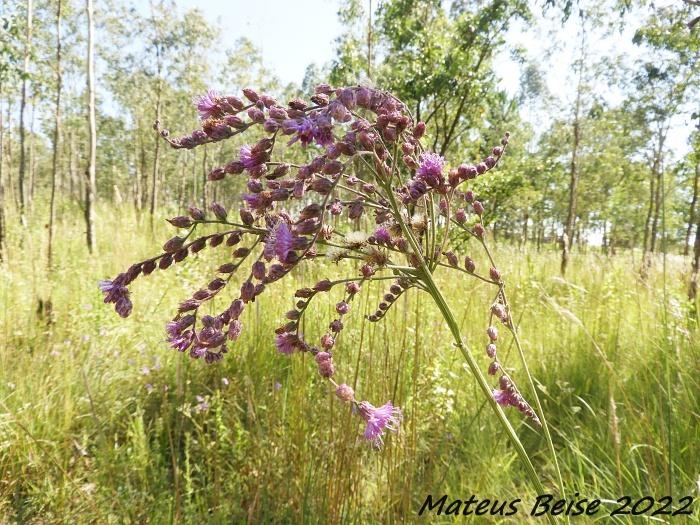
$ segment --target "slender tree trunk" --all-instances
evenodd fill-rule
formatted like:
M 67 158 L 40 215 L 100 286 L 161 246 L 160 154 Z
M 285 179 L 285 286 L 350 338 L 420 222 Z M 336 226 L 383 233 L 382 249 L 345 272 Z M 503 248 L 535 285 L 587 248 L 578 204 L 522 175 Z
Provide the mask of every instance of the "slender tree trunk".
M 566 273 L 570 251 L 573 246 L 576 222 L 577 202 L 577 195 L 579 179 L 579 161 L 578 156 L 581 139 L 581 124 L 580 120 L 581 114 L 583 80 L 586 45 L 585 16 L 581 14 L 581 41 L 580 56 L 578 66 L 578 77 L 576 97 L 574 111 L 574 119 L 572 127 L 573 135 L 571 159 L 569 167 L 569 188 L 567 218 L 565 226 L 565 234 L 562 239 L 561 246 L 562 250 L 561 265 L 560 271 L 563 277 Z
M 692 199 L 690 205 L 688 226 L 686 233 L 684 247 L 684 255 L 688 256 L 690 248 L 690 240 L 694 224 L 696 221 L 696 211 L 698 196 L 700 177 L 700 161 L 696 163 L 695 168 Z
M 27 102 L 27 98 L 28 76 L 29 72 L 33 22 L 33 0 L 27 0 L 27 7 L 26 11 L 27 21 L 25 37 L 23 72 L 24 73 L 21 86 L 19 121 L 19 139 L 20 143 L 18 180 L 20 215 L 20 219 L 24 221 L 25 202 L 26 204 L 25 193 L 26 155 L 26 142 L 25 113 Z
M 31 112 L 29 131 L 29 136 L 27 137 L 28 149 L 28 168 L 29 166 L 26 197 L 26 204 L 31 213 L 36 181 L 36 136 L 35 132 L 36 114 L 36 94 L 32 93 L 30 100 Z
M 159 173 L 159 156 L 161 140 L 160 136 L 155 133 L 155 142 L 153 164 L 151 184 L 150 206 L 149 210 L 151 218 L 151 223 L 153 223 L 153 218 L 155 213 L 155 209 L 157 205 L 159 185 L 158 183 Z M 161 95 L 160 80 L 159 82 L 157 91 L 156 108 L 156 121 L 160 122 L 161 114 Z
M 2 104 L 0 104 L 0 262 L 2 262 L 5 258 L 6 233 L 5 228 L 5 206 L 4 183 L 4 124 L 3 119 Z M 4 100 L 3 95 L 3 85 L 0 81 L 0 101 Z
M 697 318 L 696 304 L 698 293 L 698 289 L 700 277 L 700 217 L 698 217 L 695 234 L 694 249 L 692 265 L 692 270 L 688 294 L 689 300 L 693 303 L 692 308 L 694 318 Z M 700 164 L 698 164 L 695 169 L 700 172 Z
M 88 108 L 89 132 L 89 145 L 88 166 L 86 171 L 85 200 L 86 238 L 89 252 L 94 254 L 95 246 L 94 219 L 94 205 L 96 190 L 96 132 L 95 99 L 94 56 L 94 33 L 93 0 L 86 0 L 86 7 L 88 22 L 87 72 Z
M 55 231 L 55 209 L 56 191 L 58 175 L 58 161 L 61 138 L 61 114 L 60 109 L 62 85 L 61 56 L 61 14 L 62 4 L 61 0 L 57 0 L 56 15 L 56 86 L 53 141 L 53 151 L 50 200 L 49 221 L 49 231 L 47 255 L 47 265 L 50 271 L 53 264 L 53 242 Z

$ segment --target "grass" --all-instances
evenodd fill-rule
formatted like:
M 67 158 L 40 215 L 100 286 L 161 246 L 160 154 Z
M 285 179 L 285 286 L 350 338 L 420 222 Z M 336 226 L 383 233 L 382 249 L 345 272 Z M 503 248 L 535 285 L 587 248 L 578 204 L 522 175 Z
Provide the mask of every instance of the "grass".
M 375 287 L 355 305 L 335 353 L 338 379 L 353 385 L 359 397 L 379 404 L 391 399 L 405 410 L 403 429 L 378 452 L 363 442 L 361 419 L 347 412 L 306 355 L 282 356 L 273 347 L 271 334 L 291 306 L 294 288 L 334 274 L 339 269 L 325 264 L 309 268 L 271 288 L 244 313 L 244 334 L 222 363 L 210 367 L 171 351 L 163 341 L 163 327 L 179 301 L 207 282 L 224 254 L 210 249 L 170 269 L 139 280 L 133 285 L 134 314 L 124 321 L 103 303 L 96 284 L 153 253 L 172 232 L 163 224 L 151 235 L 146 217 L 139 219 L 127 207 L 99 209 L 97 257 L 85 255 L 81 214 L 68 206 L 61 212 L 55 269 L 49 274 L 45 267 L 46 228 L 38 218 L 24 228 L 10 218 L 9 258 L 0 267 L 0 523 L 453 523 L 544 523 L 544 518 L 527 516 L 535 497 L 512 448 L 494 420 L 429 297 L 406 293 L 379 325 L 365 322 L 361 314 L 373 311 L 385 290 Z M 558 254 L 499 246 L 495 250 L 550 425 L 567 491 L 589 499 L 660 497 L 698 496 L 700 469 L 700 347 L 697 326 L 689 322 L 684 300 L 688 261 L 670 256 L 665 280 L 660 259 L 645 282 L 638 279 L 639 257 L 627 252 L 610 258 L 591 251 L 574 255 L 567 281 L 558 278 Z M 485 330 L 492 288 L 442 273 L 436 276 L 474 349 L 486 344 Z M 458 499 L 523 500 L 512 517 L 417 516 L 428 494 Z M 547 486 L 554 490 L 555 478 L 543 439 L 513 411 L 508 412 Z M 315 307 L 304 328 L 310 340 L 324 332 L 337 297 L 332 293 Z M 515 349 L 507 338 L 500 345 L 501 358 L 520 377 Z M 641 519 L 627 516 L 606 517 L 613 506 L 606 502 L 595 517 L 609 523 L 637 523 Z M 673 523 L 698 522 L 697 503 L 693 516 L 671 518 Z M 52 312 L 37 307 L 50 299 Z M 485 369 L 489 359 L 479 351 Z

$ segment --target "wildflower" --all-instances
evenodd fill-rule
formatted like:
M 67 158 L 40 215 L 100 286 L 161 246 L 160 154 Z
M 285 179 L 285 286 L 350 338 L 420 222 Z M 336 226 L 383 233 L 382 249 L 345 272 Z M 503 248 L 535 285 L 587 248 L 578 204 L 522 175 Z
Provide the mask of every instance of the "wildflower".
M 129 291 L 127 287 L 119 283 L 119 279 L 118 278 L 113 281 L 107 280 L 100 281 L 99 286 L 104 295 L 104 303 L 115 303 L 115 310 L 123 319 L 129 316 L 132 310 L 132 303 L 129 297 Z
M 382 436 L 385 430 L 397 431 L 402 418 L 401 410 L 397 407 L 394 407 L 390 401 L 380 407 L 375 407 L 367 401 L 363 401 L 358 404 L 358 409 L 360 414 L 367 424 L 364 434 L 365 439 L 372 442 L 376 447 L 382 444 Z
M 284 354 L 289 355 L 293 353 L 299 348 L 300 344 L 300 340 L 298 335 L 293 333 L 287 332 L 279 334 L 275 337 L 275 344 L 279 352 Z
M 340 315 L 344 315 L 348 313 L 350 309 L 350 305 L 346 302 L 345 301 L 341 301 L 336 304 L 336 310 Z
M 221 112 L 218 102 L 219 94 L 213 90 L 208 90 L 206 94 L 198 96 L 193 98 L 193 102 L 198 110 L 201 119 L 203 120 L 219 116 Z
M 420 155 L 420 164 L 418 169 L 416 172 L 416 177 L 426 183 L 430 187 L 435 188 L 444 184 L 444 179 L 442 172 L 445 162 L 444 158 L 437 154 L 431 152 L 427 152 Z
M 269 262 L 276 255 L 280 261 L 284 263 L 293 247 L 294 241 L 294 237 L 286 222 L 280 220 L 272 228 L 269 233 L 265 242 L 264 255 Z

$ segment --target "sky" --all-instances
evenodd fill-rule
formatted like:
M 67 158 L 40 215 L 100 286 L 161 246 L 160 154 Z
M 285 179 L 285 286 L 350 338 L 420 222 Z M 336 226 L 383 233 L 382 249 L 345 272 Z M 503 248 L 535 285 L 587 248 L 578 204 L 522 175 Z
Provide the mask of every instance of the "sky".
M 177 0 L 181 9 L 199 8 L 208 20 L 213 21 L 222 28 L 222 44 L 230 48 L 238 38 L 245 37 L 251 40 L 261 52 L 264 66 L 281 80 L 283 84 L 292 83 L 301 84 L 307 67 L 311 63 L 322 65 L 334 59 L 335 40 L 343 31 L 337 13 L 342 0 L 216 0 Z M 550 90 L 559 100 L 557 104 L 565 108 L 571 104 L 574 94 L 570 65 L 578 54 L 575 21 L 573 15 L 567 24 L 572 37 L 553 53 L 548 61 L 540 63 L 549 71 L 547 83 Z M 509 44 L 525 46 L 536 61 L 550 50 L 551 44 L 547 34 L 535 34 L 531 27 L 518 29 L 515 23 L 516 29 L 509 34 Z M 628 24 L 625 34 L 603 43 L 592 40 L 590 53 L 599 57 L 615 50 L 622 51 L 629 56 L 641 51 L 631 43 L 633 24 Z M 496 71 L 501 78 L 501 86 L 514 96 L 519 86 L 520 68 L 504 53 L 495 59 Z M 668 141 L 677 155 L 682 155 L 688 148 L 685 139 L 690 122 L 678 121 Z M 609 89 L 605 90 L 611 104 L 620 103 L 621 97 Z M 681 0 L 658 0 L 659 5 Z M 540 120 L 534 115 L 529 115 L 531 121 Z M 379 0 L 372 0 L 372 4 L 375 8 Z
M 222 29 L 222 43 L 230 48 L 236 40 L 242 37 L 250 39 L 262 53 L 264 66 L 270 70 L 285 83 L 294 82 L 301 85 L 307 65 L 314 62 L 320 65 L 329 61 L 334 57 L 335 40 L 342 31 L 337 15 L 339 4 L 339 0 L 213 0 L 179 0 L 178 5 L 187 8 L 199 8 L 208 20 L 217 22 Z

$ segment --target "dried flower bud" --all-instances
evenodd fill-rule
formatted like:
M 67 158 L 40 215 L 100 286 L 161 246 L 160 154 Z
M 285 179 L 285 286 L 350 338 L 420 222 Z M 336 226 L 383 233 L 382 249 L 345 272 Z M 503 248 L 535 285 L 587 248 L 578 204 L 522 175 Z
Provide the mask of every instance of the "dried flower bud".
M 253 214 L 248 210 L 246 209 L 240 209 L 239 212 L 240 217 L 242 222 L 247 226 L 252 226 L 255 221 Z
M 491 362 L 488 368 L 488 374 L 490 375 L 494 375 L 499 371 L 500 367 L 499 363 L 496 361 L 492 361 L 494 362 Z
M 465 222 L 467 218 L 466 212 L 462 207 L 455 212 L 455 220 L 460 224 L 464 223 Z
M 224 221 L 226 220 L 227 216 L 227 210 L 220 203 L 214 202 L 210 205 L 211 212 L 212 211 L 219 220 Z
M 422 121 L 417 123 L 414 127 L 413 132 L 413 136 L 418 140 L 419 140 L 424 136 L 426 129 L 426 124 Z
M 243 283 L 241 287 L 240 294 L 240 299 L 245 303 L 250 302 L 255 296 L 255 286 L 252 282 L 248 280 Z
M 482 203 L 477 200 L 473 202 L 472 206 L 475 213 L 480 216 L 482 215 L 484 211 L 484 207 Z
M 485 231 L 483 226 L 481 223 L 477 223 L 473 228 L 473 232 L 475 236 L 479 238 L 483 238 Z
M 475 195 L 474 195 L 473 191 L 469 190 L 465 192 L 464 197 L 465 201 L 469 203 L 473 203 L 475 199 Z
M 155 261 L 153 260 L 149 260 L 145 262 L 144 262 L 142 270 L 143 275 L 148 275 L 152 273 L 156 268 L 157 266 Z
M 217 235 L 213 235 L 209 240 L 209 244 L 211 247 L 215 247 L 219 245 L 223 242 L 224 238 L 224 235 L 218 234 Z
M 256 261 L 252 266 L 251 272 L 254 278 L 258 280 L 262 280 L 265 276 L 266 268 L 265 263 L 261 261 Z
M 255 103 L 259 100 L 259 96 L 257 92 L 254 90 L 250 88 L 244 88 L 243 91 L 244 96 L 250 101 L 250 102 Z
M 331 334 L 324 334 L 321 338 L 321 345 L 325 350 L 329 350 L 334 347 L 335 341 L 335 340 Z
M 210 282 L 208 286 L 208 289 L 215 292 L 221 289 L 226 285 L 226 281 L 220 278 L 216 278 Z
M 220 266 L 217 271 L 220 273 L 234 273 L 237 267 L 236 264 L 232 263 L 227 263 Z
M 188 208 L 188 212 L 190 216 L 191 217 L 196 221 L 200 221 L 205 219 L 205 215 L 203 211 L 196 207 L 192 205 L 191 204 Z
M 185 240 L 183 237 L 175 236 L 168 240 L 163 246 L 163 251 L 170 253 L 174 253 L 178 251 L 183 247 Z
M 311 288 L 301 288 L 303 289 L 298 289 L 295 293 L 295 297 L 302 298 L 308 298 L 312 297 L 315 293 Z
M 171 254 L 167 254 L 161 258 L 158 264 L 158 267 L 163 270 L 168 268 L 172 264 L 173 260 Z
M 345 301 L 341 301 L 336 304 L 336 310 L 340 315 L 344 315 L 348 313 L 350 309 L 350 305 L 346 302 Z
M 493 326 L 489 326 L 487 329 L 487 334 L 490 340 L 494 342 L 498 340 L 498 330 L 497 328 Z
M 497 352 L 497 348 L 495 344 L 491 343 L 487 345 L 486 349 L 486 353 L 489 358 L 494 359 L 496 356 Z
M 465 256 L 465 263 L 464 265 L 466 270 L 470 273 L 474 273 L 475 269 L 476 269 L 475 262 L 469 256 Z
M 178 216 L 167 220 L 170 224 L 176 227 L 181 228 L 186 228 L 190 227 L 193 223 L 189 217 L 185 216 Z
M 448 261 L 451 266 L 455 267 L 459 266 L 458 258 L 457 257 L 453 252 L 449 251 L 444 253 L 444 254 Z
M 489 271 L 490 276 L 493 281 L 500 282 L 501 278 L 501 276 L 500 272 L 497 268 L 493 267 L 491 267 Z
M 355 391 L 349 386 L 344 383 L 342 385 L 338 385 L 338 388 L 335 389 L 335 395 L 340 399 L 344 401 L 352 401 L 355 397 Z
M 314 290 L 318 292 L 324 292 L 328 291 L 332 288 L 333 284 L 329 279 L 325 279 L 316 283 L 315 287 L 314 285 Z

